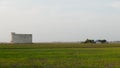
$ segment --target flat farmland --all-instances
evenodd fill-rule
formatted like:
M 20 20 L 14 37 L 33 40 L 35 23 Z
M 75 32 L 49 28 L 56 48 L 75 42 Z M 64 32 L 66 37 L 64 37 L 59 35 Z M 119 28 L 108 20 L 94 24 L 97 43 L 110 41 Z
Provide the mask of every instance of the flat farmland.
M 41 43 L 39 44 L 0 44 L 0 68 L 120 68 L 120 44 L 88 44 L 70 43 Z

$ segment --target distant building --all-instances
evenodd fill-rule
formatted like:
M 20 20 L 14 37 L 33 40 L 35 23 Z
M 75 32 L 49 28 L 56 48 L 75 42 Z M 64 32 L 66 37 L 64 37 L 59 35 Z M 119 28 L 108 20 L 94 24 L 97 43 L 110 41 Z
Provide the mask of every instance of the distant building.
M 11 43 L 32 43 L 32 34 L 17 34 L 13 32 L 11 34 L 12 38 Z

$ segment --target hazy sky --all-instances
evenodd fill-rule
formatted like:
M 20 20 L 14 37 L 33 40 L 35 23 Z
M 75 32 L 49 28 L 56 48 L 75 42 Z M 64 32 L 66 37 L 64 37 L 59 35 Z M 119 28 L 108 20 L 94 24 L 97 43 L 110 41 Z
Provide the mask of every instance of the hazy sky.
M 22 33 L 32 33 L 34 38 L 33 37 L 34 42 L 38 42 L 38 41 L 42 42 L 59 41 L 80 41 L 84 40 L 88 38 L 93 39 L 99 39 L 116 40 L 120 40 L 120 0 L 0 0 L 0 41 L 3 42 L 9 42 L 11 38 L 10 35 L 11 32 Z

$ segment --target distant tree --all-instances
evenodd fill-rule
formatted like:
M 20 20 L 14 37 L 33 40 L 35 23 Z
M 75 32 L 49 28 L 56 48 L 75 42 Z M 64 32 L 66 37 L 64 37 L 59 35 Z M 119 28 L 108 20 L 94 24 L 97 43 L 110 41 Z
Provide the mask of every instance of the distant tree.
M 90 39 L 85 39 L 87 40 L 83 43 L 95 43 L 95 41 Z
M 107 43 L 107 40 L 101 40 L 101 43 Z
M 107 40 L 97 40 L 102 43 L 107 43 Z

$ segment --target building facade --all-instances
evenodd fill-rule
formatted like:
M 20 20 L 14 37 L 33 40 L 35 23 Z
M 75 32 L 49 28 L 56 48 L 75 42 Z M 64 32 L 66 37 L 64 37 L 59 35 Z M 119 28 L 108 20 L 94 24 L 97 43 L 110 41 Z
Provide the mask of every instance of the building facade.
M 32 34 L 17 34 L 13 32 L 11 34 L 12 38 L 11 43 L 32 43 Z

